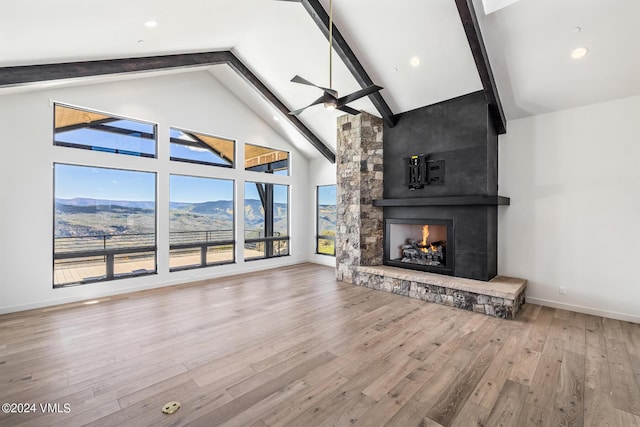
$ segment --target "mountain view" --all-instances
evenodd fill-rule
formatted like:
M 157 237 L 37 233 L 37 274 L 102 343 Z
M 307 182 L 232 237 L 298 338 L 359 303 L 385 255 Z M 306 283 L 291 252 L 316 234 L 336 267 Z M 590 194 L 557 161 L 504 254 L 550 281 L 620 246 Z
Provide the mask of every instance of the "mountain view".
M 336 219 L 337 221 L 336 205 L 318 205 L 318 227 L 319 235 L 324 235 L 335 236 L 336 230 Z
M 143 234 L 155 232 L 155 209 L 154 202 L 140 201 L 141 202 L 101 200 L 85 198 L 63 199 L 56 198 L 55 203 L 55 237 L 68 237 L 127 234 Z
M 155 233 L 155 203 L 151 201 L 123 201 L 82 198 L 55 199 L 56 212 L 55 219 L 55 237 L 66 237 Z M 229 200 L 221 200 L 198 203 L 186 203 L 174 202 L 170 203 L 170 231 L 233 230 L 233 202 Z M 264 212 L 260 200 L 245 200 L 244 210 L 245 230 L 264 230 Z M 288 205 L 284 203 L 274 203 L 274 231 L 286 236 L 288 230 Z

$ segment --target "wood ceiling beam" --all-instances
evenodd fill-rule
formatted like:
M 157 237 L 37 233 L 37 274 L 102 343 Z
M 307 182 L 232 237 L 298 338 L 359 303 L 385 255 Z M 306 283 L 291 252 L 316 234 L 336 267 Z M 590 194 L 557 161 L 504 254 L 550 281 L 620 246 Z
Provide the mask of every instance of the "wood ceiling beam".
M 462 22 L 469 45 L 481 80 L 491 116 L 496 130 L 498 134 L 506 134 L 506 120 L 504 112 L 499 96 L 498 91 L 484 43 L 472 0 L 455 0 L 456 5 Z
M 363 67 L 334 23 L 333 28 L 333 48 L 347 67 L 358 83 L 363 88 L 374 84 L 372 80 Z M 329 16 L 318 0 L 299 0 L 328 40 L 329 37 Z M 379 91 L 369 95 L 369 98 L 387 125 L 393 128 L 397 122 L 397 119 Z M 297 1 L 295 0 L 286 0 L 289 1 Z
M 290 110 L 246 67 L 236 56 L 229 52 L 231 57 L 227 64 L 232 68 L 250 84 L 269 102 L 283 114 L 305 137 L 312 145 L 332 163 L 335 163 L 335 154 L 310 130 L 294 115 L 289 114 Z
M 330 148 L 326 145 L 296 117 L 288 114 L 290 110 L 230 51 L 211 52 L 144 57 L 48 64 L 24 66 L 0 67 L 0 87 L 5 87 L 38 82 L 108 75 L 208 66 L 223 64 L 228 65 L 256 90 L 266 100 L 282 113 L 287 119 L 320 153 L 332 163 L 335 163 L 335 155 Z

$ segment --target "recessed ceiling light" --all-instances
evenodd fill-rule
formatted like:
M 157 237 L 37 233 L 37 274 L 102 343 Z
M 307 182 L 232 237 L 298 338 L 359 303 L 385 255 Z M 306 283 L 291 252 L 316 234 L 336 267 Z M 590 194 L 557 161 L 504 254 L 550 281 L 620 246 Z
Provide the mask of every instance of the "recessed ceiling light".
M 158 25 L 158 22 L 153 20 L 152 20 L 145 22 L 145 26 L 150 28 L 155 27 Z
M 144 43 L 144 40 L 143 39 L 139 39 L 137 42 L 137 43 L 141 43 L 139 44 Z
M 274 115 L 273 118 L 275 121 L 280 121 L 280 118 L 278 116 Z
M 589 50 L 585 47 L 581 47 L 574 49 L 571 53 L 571 57 L 574 59 L 578 59 L 582 58 L 587 55 L 588 51 Z
M 581 31 L 581 27 L 575 27 L 572 29 L 572 33 L 575 34 L 579 33 Z
M 415 56 L 410 59 L 410 65 L 414 67 L 418 67 L 419 66 L 421 62 L 419 58 L 416 56 Z

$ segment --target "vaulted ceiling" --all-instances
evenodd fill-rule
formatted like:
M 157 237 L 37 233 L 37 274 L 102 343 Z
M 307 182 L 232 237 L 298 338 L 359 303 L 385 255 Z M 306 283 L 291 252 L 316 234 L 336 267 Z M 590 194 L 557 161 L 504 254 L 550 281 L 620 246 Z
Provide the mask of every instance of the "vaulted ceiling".
M 289 82 L 296 73 L 321 86 L 328 85 L 328 41 L 308 12 L 299 2 L 268 0 L 113 0 L 99 4 L 83 0 L 25 0 L 0 3 L 0 67 L 230 50 L 289 109 L 301 108 L 320 96 L 319 89 Z M 636 0 L 473 0 L 506 117 L 512 119 L 640 94 L 640 60 L 635 42 L 640 41 L 640 3 Z M 380 93 L 394 114 L 483 89 L 454 0 L 332 0 L 335 24 L 373 81 L 384 88 Z M 204 67 L 266 121 L 310 157 L 321 156 L 286 118 L 225 64 Z M 300 120 L 326 145 L 335 150 L 335 118 L 342 113 L 316 106 L 302 113 Z M 361 89 L 357 81 L 334 52 L 333 85 L 342 95 Z M 354 108 L 380 115 L 368 97 L 349 104 Z M 577 61 L 569 56 L 576 47 L 587 47 L 588 54 Z M 32 89 L 31 85 L 0 88 L 0 94 Z M 56 84 L 83 84 L 91 80 L 84 79 Z M 330 0 L 319 0 L 326 11 Z M 412 58 L 419 58 L 419 66 L 410 65 Z M 153 27 L 144 26 L 150 20 L 158 23 Z M 118 75 L 106 79 L 131 78 Z

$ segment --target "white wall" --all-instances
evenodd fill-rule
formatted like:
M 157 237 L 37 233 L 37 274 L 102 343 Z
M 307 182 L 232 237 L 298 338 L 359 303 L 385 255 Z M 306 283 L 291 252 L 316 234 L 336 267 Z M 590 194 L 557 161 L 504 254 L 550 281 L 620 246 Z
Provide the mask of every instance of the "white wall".
M 323 158 L 310 161 L 309 174 L 309 194 L 310 198 L 309 202 L 310 220 L 314 221 L 311 225 L 313 228 L 313 236 L 316 232 L 317 199 L 316 195 L 317 187 L 323 185 L 336 185 L 336 165 Z M 316 243 L 313 238 L 308 244 L 310 256 L 310 261 L 315 263 L 333 267 L 336 267 L 336 258 L 332 256 L 316 254 Z
M 0 220 L 0 313 L 86 299 L 195 280 L 275 267 L 309 260 L 309 241 L 313 241 L 313 216 L 309 210 L 310 201 L 308 176 L 309 162 L 292 146 L 227 90 L 206 71 L 62 88 L 52 88 L 0 95 L 0 148 L 0 198 L 2 205 Z M 155 171 L 158 179 L 157 211 L 158 221 L 158 274 L 154 275 L 58 289 L 52 289 L 53 177 L 52 166 L 54 162 Z M 235 179 L 236 183 L 236 201 L 243 201 L 244 180 L 261 181 L 290 185 L 290 208 L 291 256 L 245 263 L 237 257 L 237 264 L 168 273 L 168 185 L 170 173 L 176 173 Z M 51 100 L 157 123 L 159 132 L 158 159 L 150 159 L 53 146 L 53 108 Z M 244 142 L 291 151 L 291 176 L 287 177 L 243 171 L 241 160 L 235 170 L 168 161 L 168 134 L 170 125 L 237 140 L 237 158 L 242 159 Z M 242 248 L 243 223 L 241 208 L 236 210 L 236 240 Z
M 527 300 L 535 303 L 626 320 L 640 323 L 640 96 L 512 121 L 508 123 L 508 133 L 500 137 L 499 158 L 499 194 L 511 197 L 511 206 L 499 208 L 499 274 L 527 278 Z M 559 287 L 566 287 L 566 295 L 559 294 Z

